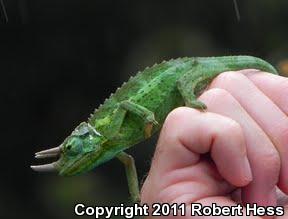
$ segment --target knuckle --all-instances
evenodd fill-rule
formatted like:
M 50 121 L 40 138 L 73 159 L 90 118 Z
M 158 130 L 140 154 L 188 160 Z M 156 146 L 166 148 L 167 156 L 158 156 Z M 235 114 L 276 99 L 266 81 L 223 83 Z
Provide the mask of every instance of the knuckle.
M 208 102 L 219 101 L 224 102 L 231 101 L 233 98 L 231 94 L 227 91 L 223 89 L 219 88 L 214 88 L 210 89 L 204 93 L 203 94 L 201 98 L 205 98 L 204 99 L 208 98 L 210 101 Z
M 166 118 L 164 124 L 165 128 L 167 126 L 175 126 L 173 125 L 181 123 L 182 120 L 186 120 L 184 119 L 187 118 L 187 113 L 192 112 L 190 111 L 194 110 L 186 107 L 178 107 L 170 112 Z
M 180 118 L 184 116 L 182 115 L 185 110 L 184 107 L 179 107 L 171 111 L 168 115 L 166 119 L 166 122 L 176 121 Z
M 177 138 L 176 132 L 177 134 L 177 127 L 182 123 L 185 118 L 187 114 L 187 110 L 190 110 L 185 107 L 180 107 L 171 111 L 166 118 L 163 125 L 161 132 L 161 137 L 163 133 L 164 134 L 166 138 L 166 140 L 170 140 L 170 141 L 176 138 Z M 166 134 L 169 133 L 171 134 Z
M 242 129 L 239 123 L 236 122 L 236 121 L 229 118 L 226 118 L 225 123 L 225 124 L 222 129 L 223 131 L 227 133 L 231 133 L 239 135 L 242 135 Z
M 193 123 L 192 120 L 197 120 L 197 115 L 198 115 L 202 114 L 197 110 L 191 108 L 185 107 L 179 107 L 170 112 L 166 118 L 162 128 L 158 142 L 160 148 L 164 147 L 165 144 L 174 145 L 173 147 L 178 147 L 181 136 L 185 135 L 185 131 L 189 125 Z
M 217 76 L 213 81 L 213 85 L 216 86 L 222 87 L 228 84 L 228 85 L 232 85 L 236 83 L 244 77 L 246 77 L 245 76 L 239 73 L 230 71 L 228 72 L 224 72 Z
M 241 125 L 236 121 L 228 117 L 222 117 L 221 122 L 221 126 L 220 130 L 218 127 L 215 131 L 213 128 L 213 134 L 212 132 L 213 137 L 215 135 L 219 137 L 221 136 L 225 138 L 223 139 L 229 139 L 243 142 L 244 144 L 245 138 Z

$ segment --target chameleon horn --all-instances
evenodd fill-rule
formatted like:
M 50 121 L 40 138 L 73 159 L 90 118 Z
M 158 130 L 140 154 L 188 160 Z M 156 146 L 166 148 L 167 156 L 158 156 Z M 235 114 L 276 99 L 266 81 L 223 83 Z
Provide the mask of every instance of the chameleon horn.
M 55 168 L 56 162 L 48 164 L 34 166 L 30 166 L 34 171 L 41 172 L 52 172 L 56 171 L 56 166 Z
M 49 154 L 35 154 L 35 157 L 36 159 L 49 158 L 58 156 L 58 154 L 54 153 L 56 154 L 51 154 L 53 153 Z
M 45 150 L 35 153 L 35 157 L 38 158 L 53 157 L 58 155 L 59 153 L 60 155 L 61 150 L 61 146 L 57 146 L 59 147 L 52 148 L 47 150 Z

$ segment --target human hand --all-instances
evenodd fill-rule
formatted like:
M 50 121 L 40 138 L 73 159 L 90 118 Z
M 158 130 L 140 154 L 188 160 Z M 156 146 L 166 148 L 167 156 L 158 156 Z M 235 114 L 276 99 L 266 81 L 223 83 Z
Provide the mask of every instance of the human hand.
M 283 77 L 265 73 L 255 70 L 243 70 L 236 73 L 227 72 L 220 75 L 213 81 L 208 90 L 198 98 L 208 106 L 208 112 L 200 112 L 194 109 L 183 107 L 177 109 L 169 114 L 163 126 L 156 149 L 151 168 L 143 186 L 141 196 L 141 202 L 149 204 L 156 203 L 187 203 L 188 213 L 190 203 L 201 203 L 208 206 L 215 202 L 218 206 L 234 206 L 238 200 L 241 204 L 255 203 L 259 206 L 275 206 L 279 204 L 284 205 L 288 203 L 286 197 L 282 192 L 281 197 L 276 195 L 276 190 L 278 186 L 284 193 L 288 194 L 288 103 L 287 99 L 288 89 L 288 79 Z M 192 218 L 191 214 L 186 214 L 185 218 Z

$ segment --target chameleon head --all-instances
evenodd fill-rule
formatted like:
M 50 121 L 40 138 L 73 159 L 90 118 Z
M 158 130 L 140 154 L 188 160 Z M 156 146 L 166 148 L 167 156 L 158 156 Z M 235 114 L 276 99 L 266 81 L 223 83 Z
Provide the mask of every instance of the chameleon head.
M 62 144 L 58 147 L 38 152 L 35 154 L 35 158 L 59 157 L 59 160 L 53 163 L 35 166 L 30 166 L 33 170 L 42 172 L 55 171 L 64 176 L 69 176 L 79 174 L 88 171 L 94 167 L 94 163 L 96 163 L 92 161 L 98 158 L 101 154 L 103 148 L 102 145 L 106 142 L 106 138 L 96 131 L 90 124 L 83 122 L 73 131 L 71 135 L 66 138 Z

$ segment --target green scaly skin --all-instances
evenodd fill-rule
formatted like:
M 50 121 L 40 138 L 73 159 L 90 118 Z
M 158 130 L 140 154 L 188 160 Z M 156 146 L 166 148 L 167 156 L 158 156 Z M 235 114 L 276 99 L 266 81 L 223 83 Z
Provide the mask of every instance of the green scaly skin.
M 59 161 L 54 164 L 60 175 L 67 176 L 76 175 L 86 172 L 111 159 L 117 157 L 126 165 L 126 169 L 131 196 L 135 202 L 139 197 L 136 170 L 131 170 L 134 161 L 122 152 L 126 149 L 144 140 L 149 137 L 160 129 L 168 113 L 177 107 L 184 105 L 202 110 L 207 107 L 196 99 L 216 76 L 221 73 L 227 71 L 234 71 L 244 69 L 257 69 L 276 74 L 278 73 L 270 64 L 261 59 L 250 56 L 228 56 L 224 57 L 212 57 L 182 58 L 163 62 L 138 73 L 135 77 L 131 77 L 127 83 L 125 83 L 91 115 L 88 122 L 81 123 L 65 140 L 61 146 L 61 153 Z

